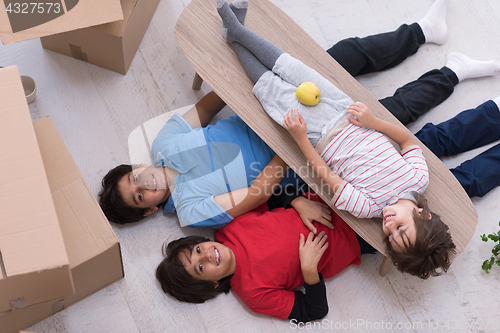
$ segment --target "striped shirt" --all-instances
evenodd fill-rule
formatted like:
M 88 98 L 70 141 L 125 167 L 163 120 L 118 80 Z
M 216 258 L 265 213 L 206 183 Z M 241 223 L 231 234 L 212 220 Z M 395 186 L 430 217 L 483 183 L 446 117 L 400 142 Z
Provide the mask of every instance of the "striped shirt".
M 401 196 L 411 191 L 423 193 L 429 182 L 428 169 L 420 147 L 416 145 L 407 147 L 399 153 L 383 134 L 374 130 L 350 124 L 335 137 L 322 152 L 321 156 L 333 171 L 344 180 L 336 190 L 332 202 L 336 208 L 347 211 L 357 217 L 362 218 L 380 217 L 384 207 L 396 203 Z

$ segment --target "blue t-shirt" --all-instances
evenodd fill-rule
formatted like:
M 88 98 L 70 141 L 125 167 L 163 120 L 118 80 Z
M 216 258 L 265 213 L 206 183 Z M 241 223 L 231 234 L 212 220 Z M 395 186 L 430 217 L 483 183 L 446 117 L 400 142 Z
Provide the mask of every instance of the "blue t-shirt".
M 176 211 L 181 225 L 219 229 L 234 218 L 215 202 L 214 197 L 242 188 L 249 187 L 262 170 L 270 161 L 275 154 L 271 149 L 236 115 L 203 128 L 192 129 L 188 122 L 178 114 L 174 114 L 160 131 L 152 145 L 152 152 L 157 167 L 164 165 L 179 172 L 174 181 L 175 189 L 164 207 L 164 212 L 171 212 Z M 295 181 L 297 177 L 293 172 L 289 172 L 283 181 L 282 185 Z

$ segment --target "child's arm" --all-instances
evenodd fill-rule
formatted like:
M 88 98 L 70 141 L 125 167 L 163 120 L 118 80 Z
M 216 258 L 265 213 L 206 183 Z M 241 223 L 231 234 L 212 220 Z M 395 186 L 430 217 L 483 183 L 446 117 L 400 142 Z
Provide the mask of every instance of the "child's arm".
M 188 122 L 192 128 L 204 127 L 208 125 L 212 119 L 226 104 L 219 96 L 212 91 L 203 97 L 193 108 L 186 112 L 183 116 Z
M 334 227 L 331 222 L 331 213 L 327 205 L 320 203 L 321 202 L 312 201 L 302 196 L 299 196 L 291 202 L 291 206 L 297 211 L 302 220 L 304 224 L 309 230 L 315 234 L 317 234 L 317 229 L 312 222 L 318 222 L 326 226 L 331 229 L 335 228 Z
M 383 120 L 376 117 L 366 105 L 358 102 L 359 103 L 352 104 L 347 108 L 346 112 L 352 116 L 347 119 L 355 125 L 362 127 L 370 128 L 382 133 L 399 145 L 402 150 L 407 147 L 415 144 L 410 132 L 405 128 L 396 125 Z
M 309 199 L 302 195 L 308 191 L 308 187 L 305 183 L 298 187 L 290 184 L 281 189 L 278 193 L 273 193 L 267 203 L 269 210 L 271 211 L 276 208 L 290 208 L 290 206 L 297 211 L 304 224 L 309 230 L 315 234 L 317 234 L 317 229 L 314 222 L 318 222 L 331 229 L 335 228 L 331 222 L 332 220 L 331 212 L 327 205 Z
M 317 268 L 319 262 L 323 254 L 328 247 L 327 238 L 323 230 L 320 234 L 315 237 L 312 232 L 309 233 L 306 240 L 303 234 L 300 235 L 299 248 L 299 255 L 301 266 L 302 271 L 305 283 L 312 285 L 317 284 L 320 280 Z
M 307 126 L 303 118 L 298 111 L 298 109 L 293 110 L 291 109 L 285 116 L 283 123 L 283 125 L 293 137 L 310 165 L 313 169 L 314 173 L 323 181 L 335 192 L 337 188 L 341 185 L 343 179 L 333 172 L 326 163 L 316 151 L 310 142 L 307 136 Z
M 290 320 L 294 319 L 299 322 L 306 322 L 323 318 L 328 312 L 328 305 L 324 280 L 317 270 L 317 266 L 328 245 L 326 241 L 327 236 L 322 232 L 314 238 L 312 233 L 309 233 L 306 241 L 303 234 L 300 235 L 299 248 L 299 255 L 304 281 L 305 295 L 299 290 L 295 292 L 295 299 L 292 310 L 288 318 Z
M 260 173 L 253 182 L 250 187 L 237 190 L 217 196 L 214 199 L 220 206 L 232 216 L 236 217 L 246 213 L 260 206 L 268 200 L 285 175 L 287 170 L 287 166 L 279 156 L 275 155 L 264 169 Z

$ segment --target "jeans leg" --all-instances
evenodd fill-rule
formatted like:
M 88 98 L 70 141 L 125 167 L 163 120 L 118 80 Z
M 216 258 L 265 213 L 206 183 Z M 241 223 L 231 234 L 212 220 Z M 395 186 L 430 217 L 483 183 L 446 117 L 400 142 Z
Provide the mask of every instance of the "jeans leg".
M 464 111 L 458 114 L 454 117 L 437 125 L 430 123 L 426 124 L 415 136 L 420 140 L 438 157 L 445 156 L 451 156 L 480 147 L 498 140 L 500 140 L 500 112 L 498 106 L 491 100 L 482 104 L 476 108 Z M 500 168 L 498 168 L 498 172 L 500 175 Z
M 399 64 L 409 56 L 417 52 L 419 46 L 425 43 L 425 38 L 419 25 L 415 23 L 411 25 L 404 24 L 395 31 L 391 32 L 374 35 L 363 38 L 350 38 L 340 41 L 329 49 L 327 51 L 337 62 L 353 76 L 375 72 L 391 68 Z
M 398 89 L 393 96 L 378 101 L 385 107 L 404 125 L 414 121 L 431 109 L 444 101 L 453 93 L 455 84 L 458 84 L 458 79 L 455 73 L 446 67 L 444 67 L 439 70 L 433 70 L 428 72 L 415 81 L 409 83 Z
M 456 168 L 450 170 L 460 183 L 471 198 L 476 196 L 481 197 L 488 193 L 492 189 L 500 185 L 500 144 L 497 145 L 487 150 L 481 154 L 463 163 Z

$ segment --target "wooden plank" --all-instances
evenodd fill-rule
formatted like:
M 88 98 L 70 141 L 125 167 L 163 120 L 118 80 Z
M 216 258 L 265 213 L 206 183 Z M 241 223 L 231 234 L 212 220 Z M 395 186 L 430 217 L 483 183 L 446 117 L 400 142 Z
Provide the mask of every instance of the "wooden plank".
M 266 114 L 259 102 L 251 92 L 253 84 L 245 72 L 232 47 L 222 37 L 222 21 L 216 10 L 216 0 L 193 0 L 186 8 L 179 18 L 174 31 L 181 48 L 199 76 L 293 169 L 328 203 L 333 193 L 317 179 L 311 176 L 311 172 L 306 166 L 306 161 L 292 137 Z M 379 118 L 404 126 L 393 116 L 289 17 L 273 4 L 266 0 L 252 0 L 250 4 L 245 23 L 247 27 L 313 68 L 341 89 L 355 101 L 362 101 L 369 106 Z M 448 225 L 457 249 L 457 253 L 461 252 L 472 238 L 477 222 L 477 214 L 473 205 L 463 189 L 445 165 L 416 138 L 416 142 L 423 148 L 430 172 L 430 184 L 425 195 L 432 210 L 441 216 Z M 380 219 L 358 219 L 344 211 L 339 211 L 332 207 L 354 230 L 379 251 L 385 254 L 384 237 Z

